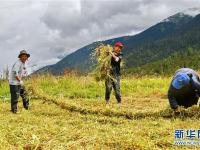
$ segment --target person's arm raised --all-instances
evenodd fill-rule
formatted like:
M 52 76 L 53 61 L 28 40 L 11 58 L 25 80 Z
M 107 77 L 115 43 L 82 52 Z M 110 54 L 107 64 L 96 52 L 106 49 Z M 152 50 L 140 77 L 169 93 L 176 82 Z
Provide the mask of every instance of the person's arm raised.
M 120 58 L 116 56 L 113 52 L 110 51 L 111 56 L 115 59 L 116 63 L 117 62 L 121 59 Z

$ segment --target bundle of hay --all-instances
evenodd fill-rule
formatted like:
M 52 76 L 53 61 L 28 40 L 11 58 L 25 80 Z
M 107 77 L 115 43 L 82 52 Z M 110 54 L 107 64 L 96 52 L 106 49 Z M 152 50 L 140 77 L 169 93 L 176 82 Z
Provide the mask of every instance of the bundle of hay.
M 109 45 L 105 45 L 101 44 L 100 46 L 96 48 L 92 54 L 92 58 L 96 60 L 96 67 L 93 73 L 94 76 L 97 82 L 98 81 L 104 80 L 108 78 L 112 78 L 111 71 L 110 72 L 111 68 L 111 59 L 112 57 L 109 52 L 112 52 L 113 51 L 113 47 Z

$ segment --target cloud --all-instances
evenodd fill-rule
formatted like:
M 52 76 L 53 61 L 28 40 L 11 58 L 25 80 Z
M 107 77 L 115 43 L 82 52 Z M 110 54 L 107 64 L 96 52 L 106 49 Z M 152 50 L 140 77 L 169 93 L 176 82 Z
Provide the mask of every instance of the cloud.
M 150 0 L 90 0 L 37 0 L 0 0 L 0 23 L 1 27 L 0 34 L 0 70 L 7 65 L 11 65 L 17 58 L 18 54 L 21 49 L 27 49 L 31 55 L 30 64 L 44 65 L 54 63 L 59 60 L 59 56 L 68 54 L 81 47 L 98 40 L 103 40 L 119 36 L 127 35 L 131 35 L 142 31 L 154 24 L 166 18 L 167 17 L 185 9 L 195 7 L 200 5 L 200 0 L 181 0 L 177 1 L 171 0 Z

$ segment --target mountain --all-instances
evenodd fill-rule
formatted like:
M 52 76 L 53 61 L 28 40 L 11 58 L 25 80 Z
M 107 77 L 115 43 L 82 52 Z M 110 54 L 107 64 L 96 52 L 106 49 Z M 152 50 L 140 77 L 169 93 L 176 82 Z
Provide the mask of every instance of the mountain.
M 90 56 L 91 52 L 101 43 L 113 45 L 115 42 L 120 41 L 124 43 L 125 47 L 123 51 L 124 55 L 125 66 L 128 73 L 136 73 L 140 74 L 142 68 L 144 69 L 148 67 L 157 67 L 160 65 L 151 65 L 153 64 L 161 62 L 171 57 L 172 56 L 187 53 L 188 49 L 195 49 L 195 52 L 199 50 L 200 52 L 200 9 L 190 9 L 183 12 L 181 12 L 167 18 L 153 26 L 142 32 L 136 35 L 132 36 L 125 36 L 107 40 L 95 42 L 91 44 L 81 48 L 67 56 L 57 63 L 53 65 L 42 68 L 37 72 L 51 72 L 54 74 L 61 74 L 67 69 L 72 69 L 77 70 L 81 72 L 86 73 L 92 70 L 94 66 L 91 61 Z M 188 67 L 193 67 L 191 66 L 185 66 Z M 177 57 L 174 58 L 178 59 Z
M 175 53 L 166 58 L 156 61 L 150 63 L 137 67 L 127 69 L 126 72 L 128 74 L 142 75 L 163 75 L 165 76 L 174 74 L 175 71 L 183 67 L 185 68 L 186 67 L 192 68 L 195 70 L 199 70 L 200 68 L 200 62 L 199 64 L 200 56 L 200 51 L 199 49 L 195 49 L 190 47 L 185 51 L 181 53 Z

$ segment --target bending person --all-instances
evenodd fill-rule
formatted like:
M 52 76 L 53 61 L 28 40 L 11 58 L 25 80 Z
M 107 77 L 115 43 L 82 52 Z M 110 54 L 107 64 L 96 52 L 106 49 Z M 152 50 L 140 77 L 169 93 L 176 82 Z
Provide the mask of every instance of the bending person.
M 184 106 L 186 108 L 190 107 L 193 105 L 197 105 L 200 93 L 200 82 L 198 74 L 193 70 L 189 68 L 183 68 L 178 70 L 177 70 L 172 80 L 170 87 L 168 91 L 168 97 L 171 108 L 175 110 L 175 112 L 180 112 L 180 106 Z

